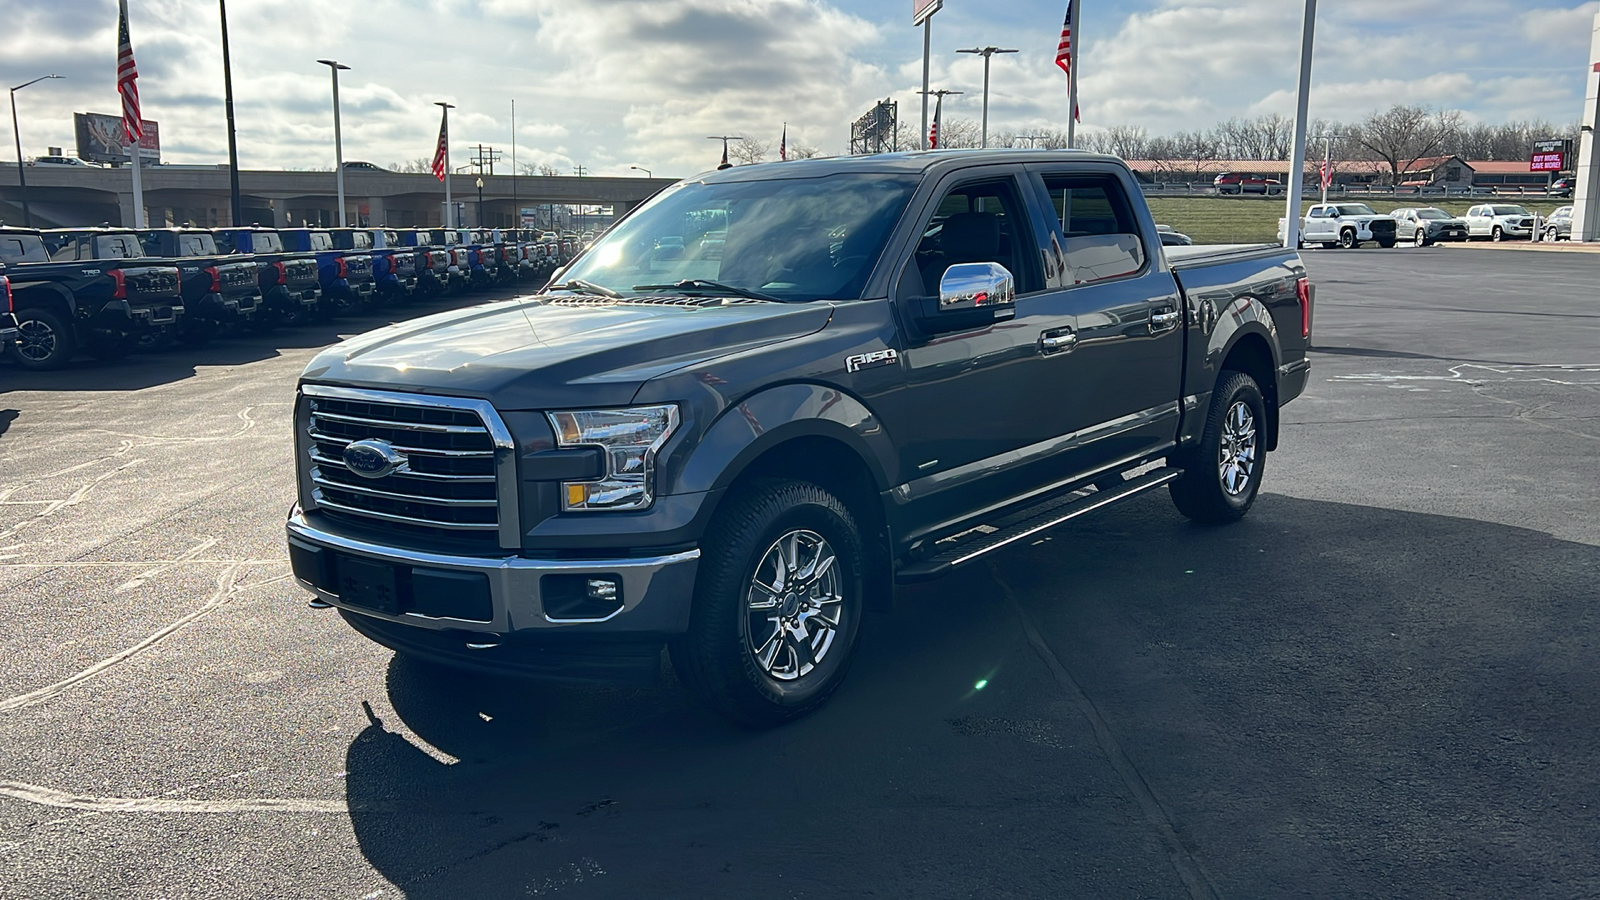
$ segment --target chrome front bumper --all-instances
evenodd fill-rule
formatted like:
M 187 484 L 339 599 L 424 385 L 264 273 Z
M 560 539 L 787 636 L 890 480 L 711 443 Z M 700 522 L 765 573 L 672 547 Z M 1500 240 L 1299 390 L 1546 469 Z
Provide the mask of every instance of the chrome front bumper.
M 427 553 L 379 545 L 332 532 L 311 522 L 297 504 L 287 517 L 286 530 L 297 581 L 324 602 L 347 611 L 421 629 L 478 632 L 495 635 L 529 637 L 567 632 L 614 636 L 679 634 L 686 630 L 700 551 L 695 549 L 661 556 L 619 559 L 532 559 L 519 556 L 474 557 Z M 344 556 L 393 567 L 407 579 L 421 573 L 482 575 L 487 579 L 490 611 L 486 619 L 449 617 L 404 610 L 395 614 L 345 602 L 326 582 L 330 580 L 315 560 Z M 541 597 L 546 576 L 604 577 L 616 580 L 621 586 L 621 606 L 603 618 L 561 618 L 548 615 Z

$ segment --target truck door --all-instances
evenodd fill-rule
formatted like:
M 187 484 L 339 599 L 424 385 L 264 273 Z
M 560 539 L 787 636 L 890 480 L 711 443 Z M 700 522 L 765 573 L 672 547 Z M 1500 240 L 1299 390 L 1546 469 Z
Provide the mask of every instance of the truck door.
M 1309 242 L 1326 242 L 1332 240 L 1336 237 L 1328 227 L 1330 223 L 1327 217 L 1327 208 L 1322 206 L 1312 206 L 1306 215 L 1304 227 L 1304 241 Z
M 1070 429 L 1053 397 L 1055 360 L 1040 353 L 1044 335 L 1070 336 L 1074 322 L 1059 294 L 1049 291 L 1037 229 L 1024 199 L 1021 166 L 993 166 L 953 173 L 920 211 L 919 238 L 909 258 L 900 260 L 894 293 L 904 317 L 910 317 L 915 298 L 937 295 L 945 269 L 957 263 L 997 262 L 1013 274 L 1017 294 L 1014 318 L 964 330 L 906 339 L 898 349 L 904 386 L 883 396 L 876 406 L 899 449 L 901 470 L 908 479 L 893 492 L 901 515 L 917 529 L 931 529 L 1016 497 L 1048 481 L 1059 462 L 1048 449 L 1053 439 Z
M 1053 421 L 1067 428 L 1073 439 L 1062 449 L 1075 473 L 1089 472 L 1149 453 L 1175 440 L 1178 423 L 1183 352 L 1181 297 L 1159 246 L 1145 240 L 1154 231 L 1141 225 L 1126 174 L 1107 168 L 1098 172 L 1080 162 L 1029 166 L 1034 178 L 1035 196 L 1046 203 L 1052 243 L 1059 243 L 1061 257 L 1059 285 L 1052 291 L 1052 307 L 1075 317 L 1075 340 L 1046 359 L 1049 365 L 1037 387 L 1052 408 Z

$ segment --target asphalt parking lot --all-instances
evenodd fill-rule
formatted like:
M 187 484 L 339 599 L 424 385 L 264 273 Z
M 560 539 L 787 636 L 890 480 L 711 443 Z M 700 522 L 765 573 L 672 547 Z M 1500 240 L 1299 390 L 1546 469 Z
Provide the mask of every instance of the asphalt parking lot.
M 960 897 L 1591 897 L 1600 895 L 1600 668 L 1594 665 L 1600 633 L 1600 255 L 1434 248 L 1308 253 L 1318 295 L 1311 388 L 1285 411 L 1282 449 L 1268 458 L 1265 494 L 1245 522 L 1216 530 L 1191 526 L 1157 493 L 1075 522 L 944 581 L 904 591 L 896 613 L 871 623 L 847 685 L 819 715 L 765 734 L 737 730 L 693 706 L 683 692 L 553 688 L 440 674 L 366 642 L 329 611 L 312 611 L 289 577 L 281 524 L 293 494 L 289 416 L 295 375 L 334 336 L 382 324 L 375 318 L 38 375 L 0 366 L 0 897 Z

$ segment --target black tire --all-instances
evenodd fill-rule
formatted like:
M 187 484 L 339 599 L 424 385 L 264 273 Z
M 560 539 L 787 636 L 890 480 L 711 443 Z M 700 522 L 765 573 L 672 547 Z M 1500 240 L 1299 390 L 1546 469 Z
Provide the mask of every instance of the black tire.
M 1384 249 L 1389 249 L 1395 247 L 1397 242 L 1397 238 L 1391 237 L 1389 238 L 1380 238 L 1378 241 L 1379 246 Z
M 1429 246 L 1429 242 L 1426 236 L 1426 230 L 1420 227 L 1415 230 L 1413 237 L 1413 243 L 1415 247 L 1421 248 Z
M 1180 513 L 1200 524 L 1222 524 L 1236 521 L 1244 516 L 1255 502 L 1263 476 L 1266 454 L 1264 450 L 1265 402 L 1258 385 L 1250 375 L 1236 371 L 1223 371 L 1213 395 L 1201 439 L 1198 445 L 1175 454 L 1173 462 L 1185 471 L 1183 477 L 1169 485 L 1170 497 Z M 1230 437 L 1225 444 L 1225 437 L 1234 432 L 1240 420 L 1236 407 L 1247 409 L 1250 435 L 1248 460 L 1241 465 L 1242 472 L 1229 464 L 1242 459 L 1240 441 Z M 1239 475 L 1231 487 L 1225 480 L 1224 471 Z
M 1343 229 L 1339 235 L 1338 246 L 1342 249 L 1357 249 L 1360 245 L 1354 229 Z
M 810 713 L 828 700 L 844 679 L 854 654 L 864 607 L 864 553 L 859 530 L 848 508 L 836 497 L 814 484 L 789 480 L 759 480 L 744 487 L 715 515 L 702 544 L 713 551 L 701 557 L 689 631 L 670 645 L 672 664 L 686 686 L 707 706 L 744 727 L 772 727 Z M 791 550 L 793 558 L 816 552 L 811 564 L 814 569 L 830 550 L 835 561 L 808 583 L 804 567 L 781 576 L 762 574 L 785 554 L 779 545 L 792 537 L 806 543 Z M 808 669 L 795 642 L 784 639 L 785 620 L 810 639 L 805 652 L 812 660 Z M 778 618 L 769 617 L 765 608 L 752 609 L 752 598 L 760 595 L 757 584 L 764 586 Z M 838 604 L 832 627 L 813 630 L 815 621 L 828 622 L 822 605 Z M 764 664 L 758 655 L 776 639 L 776 644 Z M 754 630 L 765 631 L 767 622 L 773 625 L 764 642 Z M 801 593 L 786 590 L 800 578 Z M 838 600 L 810 599 L 827 592 Z
M 39 370 L 57 369 L 63 367 L 76 355 L 78 348 L 77 337 L 72 325 L 65 316 L 44 308 L 24 308 L 15 312 L 19 327 L 19 339 L 9 347 L 9 354 L 24 368 Z
M 1491 236 L 1491 240 L 1495 242 L 1500 242 L 1504 241 L 1504 234 L 1502 228 L 1497 225 L 1492 228 Z
M 1328 242 L 1324 241 L 1326 242 L 1321 242 L 1321 247 L 1326 250 L 1336 249 L 1339 245 L 1334 242 Z

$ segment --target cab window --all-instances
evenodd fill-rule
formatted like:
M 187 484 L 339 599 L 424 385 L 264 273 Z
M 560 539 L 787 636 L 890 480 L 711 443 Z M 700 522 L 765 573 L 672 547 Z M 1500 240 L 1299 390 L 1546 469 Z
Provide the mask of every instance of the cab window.
M 1081 284 L 1133 275 L 1144 269 L 1146 255 L 1132 207 L 1120 183 L 1113 176 L 1081 174 L 1046 174 L 1044 183 L 1063 234 L 1062 259 L 1072 283 Z
M 75 261 L 78 257 L 78 240 L 70 238 L 65 238 L 58 244 L 51 239 L 50 243 L 49 262 L 68 262 Z
M 921 281 L 921 290 L 909 285 L 902 289 L 925 296 L 936 294 L 944 273 L 950 266 L 963 263 L 994 262 L 1004 266 L 1014 277 L 1018 295 L 1043 290 L 1043 275 L 1035 261 L 1034 236 L 1013 179 L 1006 178 L 958 185 L 943 196 L 925 227 L 915 254 L 915 265 L 907 268 L 906 278 L 910 281 L 913 269 Z

